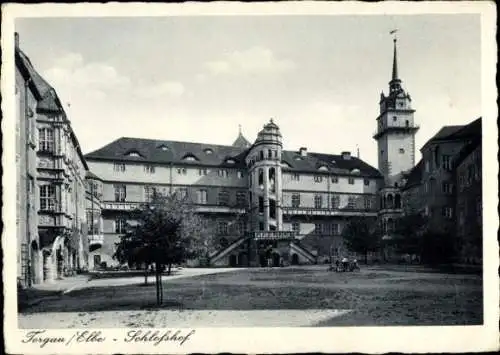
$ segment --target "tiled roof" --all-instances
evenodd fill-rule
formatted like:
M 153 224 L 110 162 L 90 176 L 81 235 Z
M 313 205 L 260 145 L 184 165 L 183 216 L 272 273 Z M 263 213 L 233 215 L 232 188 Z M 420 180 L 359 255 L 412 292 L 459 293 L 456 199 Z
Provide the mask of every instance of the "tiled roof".
M 251 143 L 243 136 L 241 132 L 240 132 L 236 140 L 234 141 L 232 145 L 235 147 L 243 148 L 247 148 L 251 146 Z
M 440 129 L 430 140 L 425 143 L 422 149 L 427 145 L 434 142 L 446 140 L 456 140 L 472 138 L 476 136 L 481 135 L 481 116 L 479 118 L 470 123 L 466 125 L 445 126 Z
M 178 164 L 225 167 L 246 168 L 245 159 L 248 148 L 201 143 L 170 141 L 122 137 L 97 150 L 85 155 L 86 160 L 104 160 L 165 164 Z M 328 171 L 339 174 L 349 174 L 354 169 L 359 169 L 359 176 L 382 177 L 378 170 L 358 158 L 343 159 L 341 155 L 333 155 L 318 153 L 308 153 L 306 157 L 301 157 L 299 152 L 289 151 L 283 151 L 282 160 L 289 165 L 291 170 L 306 172 L 317 172 L 321 166 L 327 167 Z M 193 158 L 186 159 L 187 155 Z

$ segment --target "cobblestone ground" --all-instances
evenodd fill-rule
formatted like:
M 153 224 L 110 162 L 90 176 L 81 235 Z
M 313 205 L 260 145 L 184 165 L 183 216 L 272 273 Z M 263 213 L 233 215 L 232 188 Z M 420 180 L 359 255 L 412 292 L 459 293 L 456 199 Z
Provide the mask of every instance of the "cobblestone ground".
M 358 273 L 340 273 L 328 272 L 326 266 L 267 269 L 248 269 L 173 279 L 164 281 L 164 302 L 161 308 L 155 306 L 155 287 L 136 284 L 117 284 L 115 279 L 108 281 L 116 286 L 106 286 L 103 279 L 97 288 L 91 284 L 27 308 L 19 317 L 19 326 L 23 328 L 113 327 L 216 326 L 311 326 L 406 325 L 469 325 L 482 323 L 482 279 L 480 275 L 450 274 L 425 272 L 376 269 L 364 269 Z

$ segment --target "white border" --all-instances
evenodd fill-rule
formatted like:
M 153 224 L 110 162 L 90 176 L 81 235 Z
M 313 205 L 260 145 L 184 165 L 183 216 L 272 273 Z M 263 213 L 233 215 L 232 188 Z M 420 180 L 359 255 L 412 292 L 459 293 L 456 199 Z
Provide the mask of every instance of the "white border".
M 372 353 L 391 352 L 458 352 L 495 350 L 499 348 L 498 334 L 499 306 L 499 284 L 498 280 L 499 252 L 497 240 L 498 220 L 497 208 L 498 202 L 497 178 L 498 174 L 497 150 L 496 59 L 495 25 L 496 21 L 495 3 L 491 2 L 387 2 L 369 3 L 353 2 L 341 3 L 307 2 L 238 4 L 234 2 L 167 4 L 114 3 L 102 4 L 42 4 L 32 5 L 2 4 L 2 89 L 3 175 L 3 187 L 15 186 L 15 170 L 14 111 L 14 84 L 13 45 L 14 21 L 16 17 L 68 17 L 229 15 L 241 14 L 268 15 L 327 15 L 355 14 L 359 15 L 404 14 L 410 15 L 426 13 L 441 14 L 476 13 L 481 15 L 482 37 L 482 63 L 483 172 L 484 264 L 484 326 L 380 327 L 295 328 L 198 328 L 192 339 L 181 347 L 167 343 L 156 347 L 146 344 L 128 344 L 121 341 L 80 345 L 74 343 L 68 347 L 49 344 L 42 349 L 31 344 L 23 344 L 20 340 L 26 331 L 17 329 L 16 277 L 15 208 L 9 208 L 15 200 L 15 188 L 3 188 L 3 223 L 2 243 L 5 261 L 3 274 L 5 303 L 4 316 L 4 331 L 7 353 L 154 353 L 231 352 L 235 353 L 362 352 Z M 106 337 L 122 339 L 126 333 L 126 329 L 101 330 Z M 50 330 L 53 335 L 73 335 L 73 330 Z

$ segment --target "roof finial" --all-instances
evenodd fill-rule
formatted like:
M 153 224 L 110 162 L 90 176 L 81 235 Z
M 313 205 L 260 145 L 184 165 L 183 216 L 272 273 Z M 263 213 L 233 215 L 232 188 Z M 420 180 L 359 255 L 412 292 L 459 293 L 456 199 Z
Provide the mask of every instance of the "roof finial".
M 239 135 L 243 134 L 242 133 L 242 127 L 240 123 L 238 126 Z
M 360 152 L 359 145 L 356 145 L 357 151 L 357 158 L 360 158 Z
M 274 123 L 273 120 L 272 116 L 270 119 L 270 123 Z

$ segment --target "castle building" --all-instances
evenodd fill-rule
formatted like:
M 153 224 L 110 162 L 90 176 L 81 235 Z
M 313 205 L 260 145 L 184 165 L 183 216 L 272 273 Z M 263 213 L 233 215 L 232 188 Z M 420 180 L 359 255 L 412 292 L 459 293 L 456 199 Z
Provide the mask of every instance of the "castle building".
M 377 191 L 383 178 L 376 169 L 347 152 L 337 155 L 309 152 L 304 148 L 294 151 L 283 150 L 282 136 L 278 125 L 271 120 L 258 134 L 252 145 L 240 133 L 233 145 L 222 145 L 130 138 L 121 138 L 85 156 L 95 180 L 102 184 L 101 212 L 103 223 L 103 246 L 93 251 L 98 261 L 109 265 L 118 263 L 112 258 L 114 246 L 125 227 L 129 211 L 150 198 L 154 191 L 168 194 L 176 192 L 191 200 L 210 223 L 218 241 L 209 258 L 212 265 L 254 266 L 283 263 L 314 263 L 333 254 L 345 253 L 341 236 L 342 228 L 352 216 L 376 217 L 377 213 Z
M 379 217 L 383 231 L 388 239 L 395 228 L 395 221 L 403 214 L 401 187 L 406 183 L 405 176 L 415 166 L 415 136 L 420 127 L 414 123 L 414 111 L 410 95 L 403 89 L 401 80 L 398 73 L 397 40 L 394 38 L 394 48 L 392 72 L 392 77 L 389 83 L 389 93 L 387 97 L 382 91 L 379 104 L 380 113 L 377 119 L 377 129 L 373 137 L 377 141 L 378 157 L 378 168 L 384 179 L 384 183 L 380 192 L 380 204 Z
M 87 258 L 88 242 L 86 230 L 85 197 L 85 176 L 88 169 L 75 134 L 69 120 L 56 92 L 37 72 L 29 59 L 19 48 L 18 36 L 16 33 L 16 66 L 21 76 L 16 75 L 16 86 L 19 92 L 18 101 L 21 121 L 25 142 L 20 141 L 20 152 L 27 155 L 20 157 L 18 199 L 26 216 L 22 215 L 24 227 L 18 228 L 19 251 L 22 266 L 26 264 L 25 259 L 29 259 L 29 271 L 21 270 L 21 274 L 30 274 L 27 278 L 36 283 L 53 281 L 58 278 L 70 275 L 76 271 L 87 267 Z M 23 76 L 24 85 L 20 88 Z

